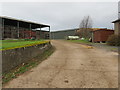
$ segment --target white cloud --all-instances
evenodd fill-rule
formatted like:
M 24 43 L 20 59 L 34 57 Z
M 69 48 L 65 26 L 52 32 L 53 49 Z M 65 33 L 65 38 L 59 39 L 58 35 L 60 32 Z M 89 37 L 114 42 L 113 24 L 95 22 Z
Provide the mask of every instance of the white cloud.
M 116 19 L 117 19 L 118 12 L 117 9 L 117 2 L 89 2 L 85 3 L 81 2 L 77 3 L 79 2 L 49 2 L 31 2 L 33 3 L 28 2 L 20 3 L 11 2 L 9 3 L 3 3 L 2 11 L 2 15 L 10 16 L 15 18 L 34 21 L 41 23 L 50 24 L 52 30 L 57 30 L 70 28 L 74 28 L 78 27 L 80 22 L 84 16 L 89 15 L 92 17 L 94 24 L 93 28 L 94 27 L 100 27 L 113 28 L 113 26 L 111 22 Z
M 23 1 L 19 0 L 0 0 L 0 2 L 118 2 L 120 0 L 21 0 Z

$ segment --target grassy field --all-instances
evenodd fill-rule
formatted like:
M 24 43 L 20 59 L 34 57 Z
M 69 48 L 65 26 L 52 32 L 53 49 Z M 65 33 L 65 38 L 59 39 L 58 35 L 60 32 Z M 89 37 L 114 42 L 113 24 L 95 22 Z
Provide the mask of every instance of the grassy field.
M 86 39 L 84 40 L 69 40 L 67 41 L 79 43 L 90 44 L 92 42 L 90 42 Z
M 0 49 L 5 49 L 12 48 L 17 47 L 15 48 L 19 47 L 29 45 L 40 43 L 45 43 L 47 41 L 41 40 L 27 40 L 21 39 L 19 40 L 1 40 L 0 43 Z

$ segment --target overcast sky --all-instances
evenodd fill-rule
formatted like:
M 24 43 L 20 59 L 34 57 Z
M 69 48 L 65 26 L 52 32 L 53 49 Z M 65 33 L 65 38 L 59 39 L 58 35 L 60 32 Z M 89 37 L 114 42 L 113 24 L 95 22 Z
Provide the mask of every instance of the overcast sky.
M 116 2 L 85 2 L 87 3 L 81 2 L 15 2 L 5 2 L 3 3 L 2 4 L 2 11 L 1 15 L 15 18 L 20 19 L 32 21 L 40 23 L 47 24 L 51 26 L 51 30 L 53 31 L 60 30 L 70 29 L 79 27 L 79 25 L 84 16 L 90 15 L 89 16 L 92 18 L 93 22 L 93 27 L 96 28 L 108 28 L 112 29 L 113 27 L 112 21 L 117 19 L 118 17 L 118 3 Z

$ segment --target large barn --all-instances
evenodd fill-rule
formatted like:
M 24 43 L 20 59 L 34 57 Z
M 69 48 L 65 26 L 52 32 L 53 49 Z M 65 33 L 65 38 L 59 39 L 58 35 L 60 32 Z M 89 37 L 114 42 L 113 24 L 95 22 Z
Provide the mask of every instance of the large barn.
M 2 35 L 0 35 L 1 36 L 0 39 L 8 39 L 6 38 L 15 39 L 25 39 L 25 38 L 29 39 L 35 37 L 33 38 L 40 39 L 49 39 L 50 37 L 49 38 L 50 34 L 50 27 L 49 25 L 41 24 L 29 21 L 21 20 L 8 17 L 0 16 L 0 19 L 1 23 L 0 27 L 2 31 L 1 32 Z M 41 30 L 42 28 L 46 28 L 47 30 L 48 31 L 44 30 Z
M 74 29 L 63 30 L 55 31 L 51 32 L 51 38 L 54 39 L 64 39 L 68 36 L 74 36 L 76 34 L 76 30 L 78 30 L 78 28 L 76 28 Z

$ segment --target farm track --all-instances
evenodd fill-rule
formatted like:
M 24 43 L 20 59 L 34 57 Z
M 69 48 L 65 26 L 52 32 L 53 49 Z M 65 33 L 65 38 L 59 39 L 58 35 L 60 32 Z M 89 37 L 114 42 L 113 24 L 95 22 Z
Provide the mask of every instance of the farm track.
M 79 44 L 69 42 L 60 40 L 52 40 L 52 44 L 56 47 L 56 50 L 51 56 L 36 67 L 25 73 L 19 76 L 18 78 L 14 79 L 5 85 L 3 88 L 117 88 L 118 86 L 118 53 L 116 52 L 106 51 L 102 49 L 96 48 L 92 48 Z

